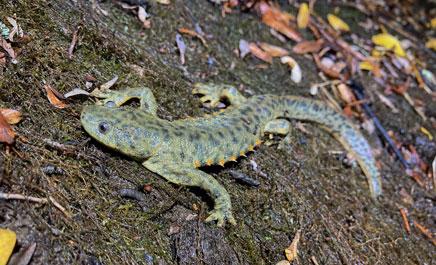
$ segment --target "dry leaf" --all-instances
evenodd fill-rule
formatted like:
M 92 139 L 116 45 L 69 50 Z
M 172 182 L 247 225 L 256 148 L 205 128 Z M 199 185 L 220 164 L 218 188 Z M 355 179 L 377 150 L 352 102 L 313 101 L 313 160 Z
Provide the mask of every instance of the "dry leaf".
M 272 62 L 272 57 L 267 53 L 262 50 L 254 43 L 249 43 L 250 52 L 256 57 L 266 62 L 271 64 Z
M 349 31 L 350 29 L 347 23 L 346 24 L 343 20 L 336 16 L 332 14 L 328 14 L 327 17 L 327 19 L 329 23 L 335 30 L 342 31 Z
M 140 6 L 138 6 L 138 18 L 143 24 L 144 28 L 150 28 L 151 25 L 150 22 L 149 18 L 150 16 L 146 11 L 144 7 Z
M 57 108 L 63 109 L 63 108 L 67 107 L 67 104 L 63 102 L 60 98 L 63 98 L 63 95 L 49 85 L 44 85 L 44 89 L 46 90 L 47 96 L 51 104 Z
M 202 36 L 198 33 L 192 30 L 185 28 L 180 28 L 178 29 L 179 33 L 184 34 L 186 34 L 197 38 L 200 39 L 200 40 L 205 47 L 208 47 L 206 41 L 203 36 Z
M 6 17 L 6 18 L 8 21 L 13 27 L 8 37 L 8 39 L 12 42 L 15 35 L 18 34 L 19 37 L 23 37 L 24 33 L 23 31 L 16 21 L 16 20 L 10 17 Z
M 277 31 L 289 38 L 297 42 L 302 41 L 302 37 L 294 28 L 289 25 L 289 21 L 291 20 L 292 16 L 288 15 L 284 12 L 283 12 L 276 8 L 271 8 L 267 3 L 261 2 L 260 6 L 262 17 L 262 22 Z
M 433 181 L 433 186 L 435 190 L 436 188 L 436 155 L 432 163 L 432 167 Z
M 89 96 L 90 94 L 90 93 L 84 90 L 79 88 L 76 88 L 71 91 L 65 94 L 64 95 L 65 98 L 74 97 L 72 96 L 82 95 Z
M 3 142 L 8 144 L 12 144 L 14 143 L 15 133 L 4 117 L 3 114 L 0 113 L 0 142 Z
M 8 124 L 17 124 L 20 120 L 21 122 L 22 117 L 20 112 L 16 110 L 10 109 L 1 109 L 0 107 L 0 113 L 1 113 Z
M 300 239 L 300 235 L 301 231 L 299 230 L 298 230 L 292 242 L 289 247 L 285 249 L 285 253 L 287 260 L 291 262 L 292 261 L 297 257 L 298 253 L 298 243 Z
M 298 28 L 303 29 L 301 28 L 306 28 L 309 22 L 310 18 L 310 11 L 308 6 L 307 3 L 302 3 L 299 8 L 299 11 L 297 17 L 297 22 Z
M 170 4 L 170 0 L 154 0 L 158 3 L 164 5 L 169 5 Z
M 8 54 L 11 58 L 11 59 L 15 60 L 16 59 L 16 55 L 14 50 L 13 50 L 11 46 L 6 40 L 1 37 L 0 38 L 0 45 Z
M 436 28 L 436 17 L 432 19 L 430 23 L 431 27 L 432 28 L 434 28 L 432 29 Z
M 383 33 L 372 36 L 372 42 L 377 45 L 385 48 L 389 50 L 393 50 L 396 55 L 404 57 L 406 54 L 401 45 L 398 39 L 391 35 L 387 33 Z
M 27 265 L 31 262 L 30 261 L 32 258 L 36 248 L 37 243 L 33 243 L 29 245 L 30 246 L 20 248 L 20 250 L 16 253 L 13 254 L 9 261 L 8 265 Z
M 284 64 L 288 64 L 291 68 L 291 79 L 296 83 L 297 83 L 301 82 L 302 78 L 302 71 L 298 63 L 292 57 L 288 56 L 284 56 L 282 57 L 281 58 L 281 62 Z
M 250 53 L 250 48 L 249 43 L 245 40 L 241 39 L 239 42 L 239 44 L 240 58 L 244 58 L 246 55 Z
M 271 56 L 274 57 L 279 57 L 283 56 L 288 55 L 288 51 L 285 49 L 278 46 L 273 45 L 263 42 L 258 43 L 258 44 L 262 50 L 263 50 Z
M 425 45 L 427 48 L 432 49 L 436 51 L 436 38 L 432 38 L 428 40 Z
M 392 102 L 391 100 L 380 93 L 377 92 L 377 94 L 382 103 L 383 103 L 391 109 L 393 113 L 398 113 L 399 111 Z
M 4 229 L 0 228 L 0 264 L 7 264 L 10 257 L 13 251 L 16 241 L 16 233 L 8 229 Z
M 345 103 L 349 104 L 355 101 L 356 100 L 354 95 L 350 88 L 346 85 L 347 84 L 342 83 L 337 86 L 337 87 L 340 97 Z
M 314 59 L 314 60 L 318 68 L 325 74 L 330 77 L 338 79 L 341 79 L 341 76 L 340 72 L 335 71 L 334 69 L 327 66 L 322 63 L 318 55 L 316 54 L 313 55 Z
M 324 43 L 324 39 L 320 39 L 316 41 L 304 41 L 300 42 L 293 47 L 292 51 L 295 53 L 300 54 L 304 54 L 308 53 L 317 52 L 321 49 Z
M 102 90 L 102 91 L 110 89 L 116 82 L 118 80 L 118 76 L 116 74 L 116 76 L 107 82 L 103 84 L 100 86 L 100 90 Z
M 290 265 L 290 262 L 286 260 L 281 260 L 283 261 L 280 261 L 274 265 Z
M 177 33 L 176 36 L 176 42 L 180 55 L 180 60 L 182 65 L 186 64 L 185 63 L 185 59 L 186 45 L 181 35 Z
M 432 232 L 426 227 L 422 225 L 416 221 L 414 219 L 413 223 L 420 231 L 423 234 L 436 246 L 436 238 L 434 238 Z

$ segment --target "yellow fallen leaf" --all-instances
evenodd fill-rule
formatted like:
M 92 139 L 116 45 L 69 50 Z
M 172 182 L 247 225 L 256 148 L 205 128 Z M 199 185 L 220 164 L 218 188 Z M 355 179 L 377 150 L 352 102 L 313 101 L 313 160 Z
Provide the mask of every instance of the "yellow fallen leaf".
M 376 49 L 372 49 L 371 54 L 372 57 L 379 58 L 383 57 L 383 56 L 385 53 L 386 52 Z
M 436 28 L 436 17 L 432 19 L 430 25 L 431 23 L 431 28 L 434 28 L 432 29 Z
M 431 38 L 431 39 L 427 41 L 425 45 L 426 45 L 427 48 L 431 49 L 436 50 L 436 38 Z
M 0 265 L 6 265 L 11 255 L 15 245 L 16 241 L 16 233 L 8 229 L 0 229 Z
M 420 131 L 428 137 L 431 142 L 433 139 L 433 135 L 424 127 L 420 127 Z
M 399 40 L 395 37 L 387 33 L 383 33 L 372 36 L 372 42 L 377 45 L 380 46 L 385 47 L 385 48 L 390 50 L 392 49 L 396 55 L 403 57 L 407 54 L 405 52 L 403 49 L 400 44 Z
M 327 17 L 327 19 L 329 23 L 335 30 L 344 31 L 349 31 L 350 29 L 347 23 L 346 24 L 343 20 L 336 16 L 332 14 L 328 14 Z
M 361 63 L 360 61 L 359 68 L 362 70 L 372 71 L 373 70 L 373 66 L 370 62 L 366 61 L 362 61 Z
M 307 3 L 302 3 L 300 6 L 299 11 L 297 17 L 297 22 L 298 28 L 306 28 L 309 22 L 310 18 L 310 11 L 308 6 Z
M 285 249 L 285 255 L 288 261 L 292 261 L 297 257 L 298 253 L 298 243 L 300 239 L 300 235 L 301 231 L 299 230 L 298 230 L 292 242 L 289 247 Z

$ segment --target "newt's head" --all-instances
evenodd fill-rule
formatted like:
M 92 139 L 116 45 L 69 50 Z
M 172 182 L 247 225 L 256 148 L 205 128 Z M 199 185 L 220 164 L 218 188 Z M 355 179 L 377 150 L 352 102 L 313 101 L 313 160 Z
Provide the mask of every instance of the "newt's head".
M 107 146 L 133 158 L 142 159 L 149 157 L 159 144 L 154 136 L 154 132 L 149 130 L 147 125 L 149 120 L 154 118 L 150 115 L 141 111 L 118 109 L 95 105 L 84 106 L 81 115 L 81 122 L 86 132 L 99 142 Z

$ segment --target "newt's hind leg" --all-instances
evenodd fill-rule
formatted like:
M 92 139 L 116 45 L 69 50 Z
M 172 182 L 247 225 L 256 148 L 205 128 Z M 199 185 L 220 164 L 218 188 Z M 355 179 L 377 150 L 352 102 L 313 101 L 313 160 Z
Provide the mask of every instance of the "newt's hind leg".
M 207 222 L 216 220 L 218 226 L 222 227 L 227 219 L 232 225 L 237 225 L 231 211 L 231 203 L 230 196 L 222 185 L 218 183 L 218 181 L 211 176 L 204 172 L 192 167 L 190 164 L 184 164 L 172 163 L 167 160 L 163 161 L 153 157 L 142 164 L 149 170 L 158 174 L 169 181 L 176 184 L 182 185 L 199 187 L 209 192 L 213 197 L 215 204 L 214 209 L 206 220 Z
M 110 107 L 119 107 L 131 99 L 135 98 L 140 100 L 140 109 L 149 113 L 153 115 L 156 115 L 157 108 L 157 104 L 154 96 L 149 88 L 145 87 L 140 87 L 136 88 L 129 88 L 122 90 L 107 90 L 96 92 L 95 96 L 103 99 L 100 104 Z
M 273 134 L 286 135 L 289 133 L 290 129 L 290 122 L 284 119 L 276 119 L 268 122 L 265 126 L 263 130 L 264 133 L 269 133 Z
M 237 107 L 247 100 L 234 86 L 222 84 L 204 83 L 195 83 L 192 92 L 194 94 L 199 94 L 204 95 L 200 99 L 202 103 L 210 102 L 211 107 L 217 107 L 221 100 L 227 99 L 232 107 Z

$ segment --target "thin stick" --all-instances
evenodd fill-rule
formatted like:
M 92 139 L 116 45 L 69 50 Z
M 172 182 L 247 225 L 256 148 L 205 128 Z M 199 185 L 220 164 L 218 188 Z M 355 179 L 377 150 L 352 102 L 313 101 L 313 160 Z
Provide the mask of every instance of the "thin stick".
M 0 199 L 11 200 L 24 200 L 37 203 L 42 203 L 44 204 L 49 202 L 49 200 L 45 198 L 41 198 L 30 196 L 26 196 L 21 194 L 7 193 L 0 192 Z M 65 216 L 70 217 L 70 215 L 65 208 L 61 205 L 51 196 L 49 196 L 49 198 L 53 205 L 61 211 Z
M 48 200 L 45 198 L 40 198 L 18 194 L 6 193 L 0 192 L 0 199 L 13 200 L 26 200 L 31 202 L 42 203 L 48 203 Z
M 407 170 L 409 166 L 407 162 L 404 158 L 401 153 L 396 147 L 393 141 L 374 113 L 367 103 L 364 103 L 360 106 L 362 106 L 369 118 L 373 120 L 375 126 L 378 130 L 380 133 L 382 137 L 388 145 L 393 151 L 399 160 Z M 364 90 L 362 86 L 353 80 L 351 80 L 350 88 L 351 87 L 352 88 L 355 95 L 358 100 L 363 100 L 365 99 L 363 91 Z

